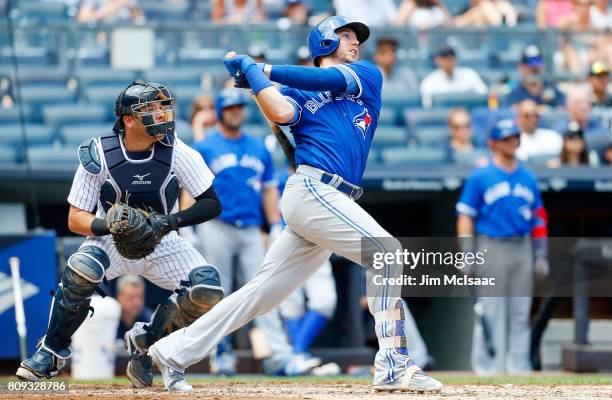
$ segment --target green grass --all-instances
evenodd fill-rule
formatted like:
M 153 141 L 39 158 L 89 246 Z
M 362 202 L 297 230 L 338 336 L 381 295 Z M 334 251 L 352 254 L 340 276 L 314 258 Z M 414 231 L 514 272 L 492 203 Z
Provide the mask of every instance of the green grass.
M 579 374 L 557 373 L 540 373 L 523 376 L 503 376 L 481 377 L 475 376 L 468 373 L 436 372 L 430 374 L 448 385 L 502 385 L 506 384 L 521 385 L 612 385 L 612 374 Z M 344 384 L 369 385 L 372 381 L 372 377 L 355 377 L 349 376 L 327 377 L 317 377 L 311 376 L 290 378 L 286 377 L 273 377 L 258 375 L 240 375 L 230 378 L 223 378 L 212 376 L 188 376 L 189 383 L 198 384 L 252 384 L 256 383 L 287 384 L 307 384 L 330 385 Z M 129 381 L 125 378 L 116 378 L 109 380 L 97 380 L 77 381 L 69 378 L 69 384 L 105 385 L 112 384 L 129 386 Z M 162 385 L 161 378 L 156 378 L 155 383 Z M 5 382 L 11 378 L 0 379 L 0 384 Z

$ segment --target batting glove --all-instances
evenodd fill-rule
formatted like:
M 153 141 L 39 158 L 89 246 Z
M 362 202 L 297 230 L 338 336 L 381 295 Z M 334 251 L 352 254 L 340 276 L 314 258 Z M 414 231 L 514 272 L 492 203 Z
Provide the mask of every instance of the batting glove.
M 243 72 L 238 72 L 234 77 L 234 87 L 239 88 L 248 89 L 252 88 L 251 87 L 246 77 L 246 74 L 242 73 Z M 256 65 L 263 73 L 265 65 L 264 63 L 257 63 Z

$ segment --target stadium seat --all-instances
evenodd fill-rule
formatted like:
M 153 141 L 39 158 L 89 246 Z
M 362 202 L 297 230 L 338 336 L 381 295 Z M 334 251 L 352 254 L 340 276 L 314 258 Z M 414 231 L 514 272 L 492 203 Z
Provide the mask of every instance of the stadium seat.
M 18 47 L 16 53 L 16 58 L 19 66 L 41 66 L 49 64 L 49 53 L 47 49 L 40 47 Z M 3 61 L 3 63 L 10 62 L 12 55 L 12 48 L 8 47 L 5 47 L 0 50 L 0 57 Z
M 378 122 L 378 127 L 385 126 L 391 126 L 396 125 L 397 120 L 397 116 L 396 109 L 392 107 L 383 106 L 380 112 Z
M 58 148 L 46 147 L 33 147 L 28 149 L 28 156 L 29 162 L 33 165 L 45 165 L 49 164 L 68 165 L 76 166 L 78 162 L 77 149 L 65 147 Z
M 0 125 L 5 124 L 15 124 L 19 123 L 20 113 L 20 109 L 18 104 L 14 104 L 12 108 L 0 108 Z M 27 123 L 30 113 L 30 107 L 24 105 L 24 117 Z
M 416 147 L 400 147 L 396 148 L 390 148 L 381 151 L 382 160 L 385 165 L 421 165 L 425 166 L 442 164 L 448 161 L 446 149 L 438 148 Z
M 547 112 L 540 115 L 540 125 L 547 128 L 551 129 L 561 121 L 565 121 L 569 120 L 567 111 L 561 110 L 556 110 L 552 109 Z M 558 132 L 561 134 L 564 132 Z
M 514 119 L 516 116 L 513 110 L 509 108 L 502 108 L 490 110 L 488 107 L 477 107 L 472 109 L 470 114 L 472 122 L 472 140 L 477 147 L 486 147 L 486 141 L 490 131 L 497 121 L 504 119 Z
M 395 127 L 379 126 L 376 130 L 375 134 L 373 139 L 372 146 L 378 149 L 393 147 L 405 146 L 407 143 L 407 133 L 405 128 L 401 127 Z
M 416 143 L 422 146 L 444 146 L 448 142 L 449 138 L 449 132 L 447 126 L 422 126 L 413 131 L 412 136 L 415 139 Z
M 444 108 L 463 107 L 469 110 L 476 107 L 487 105 L 487 94 L 480 94 L 473 92 L 459 92 L 455 93 L 451 93 L 437 94 L 432 96 L 432 106 L 435 108 Z
M 106 67 L 90 67 L 88 68 L 80 68 L 75 73 L 75 77 L 78 79 L 81 89 L 94 85 L 99 88 L 103 85 L 107 85 L 111 87 L 125 87 L 137 78 L 135 71 L 116 70 Z
M 147 20 L 166 21 L 185 21 L 187 18 L 191 7 L 190 2 L 176 3 L 170 3 L 163 1 L 156 1 L 148 0 L 140 3 Z
M 72 104 L 70 105 L 51 105 L 43 106 L 42 112 L 44 122 L 49 126 L 58 129 L 65 125 L 91 123 L 95 124 L 104 122 L 107 118 L 107 112 L 104 106 L 92 104 Z
M 603 160 L 605 149 L 610 143 L 612 143 L 609 133 L 594 133 L 592 134 L 586 134 L 584 137 L 588 149 L 596 152 L 601 160 Z
M 68 67 L 52 67 L 50 66 L 44 67 L 37 65 L 35 66 L 19 67 L 19 78 L 22 86 L 43 85 L 65 86 L 68 81 L 70 73 Z M 14 83 L 14 72 L 11 67 L 7 72 L 7 74 Z
M 32 86 L 22 87 L 21 93 L 23 102 L 31 107 L 30 119 L 33 121 L 38 122 L 42 121 L 42 106 L 47 103 L 59 104 L 60 103 L 69 103 L 75 100 L 75 91 L 63 85 L 41 86 L 34 85 Z
M 478 70 L 489 66 L 490 54 L 488 48 L 478 48 L 473 50 L 469 49 L 461 49 L 458 53 L 458 65 L 471 68 Z
M 410 134 L 411 136 L 416 138 L 418 136 L 423 137 L 423 134 L 417 132 L 420 130 L 434 128 L 441 129 L 446 127 L 449 109 L 433 109 L 431 110 L 406 110 L 404 113 L 404 118 Z
M 459 165 L 474 166 L 475 162 L 480 159 L 489 155 L 488 151 L 484 149 L 476 149 L 472 152 L 466 153 L 465 152 L 457 153 L 453 153 L 452 160 L 454 163 Z
M 547 166 L 548 161 L 556 157 L 547 153 L 546 155 L 544 155 L 530 156 L 527 161 L 527 164 L 531 166 L 539 167 L 543 167 Z
M 178 61 L 181 66 L 205 66 L 218 65 L 224 56 L 226 52 L 224 49 L 216 48 L 183 48 L 178 51 Z
M 148 82 L 155 82 L 167 85 L 172 89 L 177 85 L 195 85 L 199 86 L 201 83 L 203 72 L 203 68 L 155 68 L 143 73 L 143 79 Z
M 86 140 L 95 137 L 112 130 L 113 122 L 97 124 L 83 124 L 64 126 L 60 132 L 60 139 L 63 144 L 68 147 L 75 147 L 82 143 Z
M 54 140 L 54 134 L 53 129 L 41 124 L 26 124 L 25 129 L 26 141 L 28 145 L 35 146 L 50 146 Z M 14 124 L 0 125 L 0 132 L 3 132 L 0 136 L 0 145 L 5 146 L 14 146 L 18 148 L 22 146 L 22 128 L 20 124 L 16 123 Z
M 19 4 L 18 9 L 22 17 L 31 22 L 43 23 L 60 21 L 68 19 L 66 4 L 60 1 L 47 1 L 25 2 L 21 1 Z
M 103 46 L 99 46 L 97 47 L 84 47 L 76 49 L 70 49 L 66 51 L 66 57 L 69 62 L 79 67 L 108 67 L 110 64 L 110 52 L 108 48 Z
M 14 147 L 7 146 L 3 146 L 1 147 L 0 148 L 0 164 L 13 163 L 17 162 L 17 155 L 16 148 Z
M 398 90 L 396 91 L 392 89 L 386 90 L 382 93 L 382 103 L 387 107 L 393 107 L 405 109 L 408 108 L 417 108 L 421 106 L 421 98 L 420 93 L 416 92 L 407 93 L 403 91 Z
M 103 86 L 100 87 L 96 86 L 92 86 L 85 88 L 82 92 L 82 99 L 91 104 L 97 104 L 103 106 L 106 111 L 107 118 L 114 119 L 115 117 L 114 109 L 116 100 L 118 96 L 125 87 L 124 86 L 119 85 L 115 87 Z

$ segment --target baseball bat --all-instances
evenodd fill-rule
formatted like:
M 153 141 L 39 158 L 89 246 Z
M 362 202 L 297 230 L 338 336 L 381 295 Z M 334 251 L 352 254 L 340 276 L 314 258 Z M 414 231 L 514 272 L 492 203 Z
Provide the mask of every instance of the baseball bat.
M 282 149 L 285 155 L 291 166 L 294 170 L 296 169 L 295 162 L 295 149 L 293 145 L 289 139 L 284 133 L 280 127 L 270 120 L 266 116 L 256 95 L 253 96 L 253 97 L 256 104 L 263 116 Z M 230 58 L 234 57 L 238 53 L 231 51 L 225 54 L 225 58 Z M 235 72 L 239 74 L 239 71 Z
M 23 303 L 23 298 L 21 289 L 20 266 L 20 260 L 16 257 L 10 257 L 9 262 L 12 278 L 13 289 L 15 308 L 16 327 L 19 339 L 19 347 L 21 360 L 25 360 L 27 357 L 27 332 L 25 315 Z

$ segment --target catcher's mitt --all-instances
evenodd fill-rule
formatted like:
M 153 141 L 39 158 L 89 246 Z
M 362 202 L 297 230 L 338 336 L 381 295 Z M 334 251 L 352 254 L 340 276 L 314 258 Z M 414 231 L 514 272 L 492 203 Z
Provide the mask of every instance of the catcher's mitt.
M 107 212 L 106 220 L 117 250 L 119 254 L 128 259 L 141 259 L 152 253 L 155 249 L 156 245 L 160 243 L 163 236 L 170 231 L 169 226 L 164 219 L 165 216 L 153 212 L 149 213 L 143 210 L 133 208 L 126 204 L 115 204 Z

